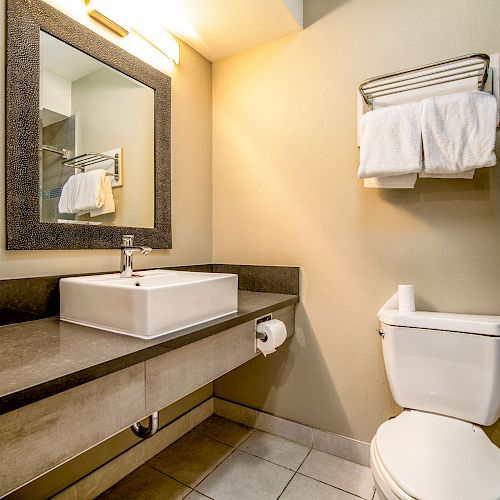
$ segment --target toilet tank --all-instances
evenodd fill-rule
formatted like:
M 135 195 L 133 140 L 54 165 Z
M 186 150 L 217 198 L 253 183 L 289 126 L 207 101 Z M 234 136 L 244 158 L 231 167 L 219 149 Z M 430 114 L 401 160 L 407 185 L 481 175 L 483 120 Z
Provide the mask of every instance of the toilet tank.
M 386 371 L 394 399 L 401 407 L 422 410 L 454 417 L 482 425 L 492 425 L 500 416 L 500 316 L 490 316 L 420 312 L 401 312 L 393 310 L 385 310 L 380 313 L 383 353 Z

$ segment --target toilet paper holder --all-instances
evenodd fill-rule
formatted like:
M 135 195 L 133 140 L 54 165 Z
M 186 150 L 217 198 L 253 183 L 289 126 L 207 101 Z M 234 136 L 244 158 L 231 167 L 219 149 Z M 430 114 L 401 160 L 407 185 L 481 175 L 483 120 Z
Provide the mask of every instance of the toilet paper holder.
M 256 331 L 256 335 L 257 339 L 258 339 L 264 342 L 267 341 L 268 336 L 267 335 L 266 333 L 262 332 L 260 332 Z
M 255 319 L 255 326 L 256 338 L 264 342 L 267 341 L 267 334 L 263 332 L 258 332 L 257 329 L 258 324 L 271 320 L 273 317 L 272 313 L 270 313 Z
M 284 343 L 287 337 L 287 332 L 285 323 L 282 321 L 277 319 L 273 319 L 269 316 L 260 318 L 256 320 L 255 337 L 255 352 L 260 351 L 265 357 L 270 354 L 276 352 L 276 349 Z

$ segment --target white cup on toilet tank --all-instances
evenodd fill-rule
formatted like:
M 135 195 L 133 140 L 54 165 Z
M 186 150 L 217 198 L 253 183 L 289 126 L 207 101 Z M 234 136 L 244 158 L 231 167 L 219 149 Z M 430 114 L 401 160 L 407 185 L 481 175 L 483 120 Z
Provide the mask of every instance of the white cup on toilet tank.
M 414 285 L 399 285 L 398 287 L 399 307 L 399 311 L 404 312 L 415 312 Z

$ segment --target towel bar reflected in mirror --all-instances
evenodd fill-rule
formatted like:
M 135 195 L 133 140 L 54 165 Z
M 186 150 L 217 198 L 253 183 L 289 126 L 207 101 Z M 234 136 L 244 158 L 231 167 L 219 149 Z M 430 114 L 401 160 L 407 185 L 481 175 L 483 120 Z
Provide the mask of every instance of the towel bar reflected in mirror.
M 106 172 L 106 176 L 113 176 L 118 182 L 119 176 L 119 157 L 118 153 L 113 156 L 106 155 L 101 153 L 86 153 L 72 158 L 70 158 L 62 162 L 64 166 L 73 168 L 81 170 L 81 172 L 85 172 L 86 167 L 92 165 L 99 163 L 105 162 L 110 160 L 114 160 L 114 173 Z

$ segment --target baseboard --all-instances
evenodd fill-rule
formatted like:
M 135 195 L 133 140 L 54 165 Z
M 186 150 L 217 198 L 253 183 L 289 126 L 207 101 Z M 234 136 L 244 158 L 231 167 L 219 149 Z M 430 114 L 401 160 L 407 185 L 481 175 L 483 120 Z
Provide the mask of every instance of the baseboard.
M 73 500 L 87 498 L 94 498 L 109 488 L 152 458 L 161 451 L 191 430 L 214 413 L 213 397 L 205 401 L 161 429 L 153 436 L 140 442 L 114 459 L 70 486 L 52 498 L 59 500 Z
M 301 424 L 232 402 L 215 397 L 213 404 L 215 414 L 225 418 L 287 439 L 365 466 L 369 466 L 369 458 L 370 444 L 334 433 Z

